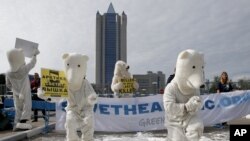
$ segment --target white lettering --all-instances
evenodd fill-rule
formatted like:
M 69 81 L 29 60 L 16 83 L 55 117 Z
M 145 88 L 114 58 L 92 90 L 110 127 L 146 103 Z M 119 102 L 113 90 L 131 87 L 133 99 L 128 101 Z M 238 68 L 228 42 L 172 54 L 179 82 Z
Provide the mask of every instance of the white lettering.
M 235 134 L 234 132 L 234 136 L 242 136 L 247 133 L 247 130 L 245 129 L 240 129 L 242 130 L 236 129 Z

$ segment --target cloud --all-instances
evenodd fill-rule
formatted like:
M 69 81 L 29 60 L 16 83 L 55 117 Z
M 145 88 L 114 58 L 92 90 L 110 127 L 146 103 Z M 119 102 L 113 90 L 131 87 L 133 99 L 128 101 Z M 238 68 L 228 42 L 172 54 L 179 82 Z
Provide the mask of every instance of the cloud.
M 167 0 L 112 0 L 115 11 L 121 14 L 124 10 L 127 15 L 128 19 L 127 43 L 128 59 L 133 74 L 141 74 L 145 73 L 149 70 L 156 71 L 163 71 L 167 76 L 173 72 L 177 56 L 180 51 L 190 48 L 195 49 L 204 53 L 206 62 L 206 78 L 212 78 L 216 75 L 220 75 L 222 71 L 226 70 L 233 79 L 237 76 L 250 74 L 248 65 L 250 64 L 250 42 L 248 41 L 250 37 L 250 20 L 249 16 L 250 10 L 248 6 L 250 1 L 246 0 L 241 0 L 237 1 L 231 0 L 212 0 L 208 1 L 192 0 L 188 1 L 182 0 L 171 1 Z M 102 14 L 106 12 L 111 1 L 107 0 L 98 0 L 94 1 L 88 0 L 84 1 L 50 0 L 40 0 L 32 1 L 28 0 L 16 1 L 8 1 L 6 0 L 1 2 L 0 9 L 0 15 L 1 19 L 0 24 L 0 66 L 1 64 L 0 73 L 4 72 L 8 69 L 8 65 L 6 57 L 6 51 L 14 47 L 16 37 L 18 37 L 39 43 L 39 48 L 41 53 L 38 57 L 38 62 L 35 68 L 31 72 L 39 72 L 41 67 L 50 68 L 61 70 L 62 66 L 61 54 L 68 52 L 75 52 L 87 54 L 90 58 L 87 77 L 91 82 L 95 82 L 95 26 L 96 12 L 99 10 Z

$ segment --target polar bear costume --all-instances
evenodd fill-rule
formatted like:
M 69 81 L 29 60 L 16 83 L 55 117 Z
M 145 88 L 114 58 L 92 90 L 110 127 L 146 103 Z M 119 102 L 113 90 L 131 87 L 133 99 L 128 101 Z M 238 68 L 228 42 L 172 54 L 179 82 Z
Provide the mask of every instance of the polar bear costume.
M 122 90 L 124 86 L 122 82 L 121 83 L 121 79 L 131 79 L 133 78 L 129 71 L 129 65 L 128 65 L 123 61 L 120 60 L 116 62 L 114 71 L 114 75 L 112 79 L 112 81 L 111 88 L 114 93 L 114 97 L 121 97 L 120 93 L 119 95 L 119 91 L 121 88 Z M 135 81 L 133 85 L 136 90 L 139 88 L 139 84 L 136 82 Z M 131 97 L 131 94 L 128 94 L 129 97 Z
M 80 139 L 77 134 L 77 129 L 81 128 L 80 129 L 82 133 L 81 140 L 84 141 L 92 141 L 94 140 L 93 136 L 94 132 L 94 118 L 93 107 L 97 100 L 97 96 L 91 85 L 87 80 L 85 77 L 86 77 L 87 66 L 88 56 L 79 54 L 64 54 L 62 58 L 63 58 L 64 61 L 65 73 L 68 83 L 68 91 L 69 97 L 67 98 L 66 117 L 66 121 L 65 125 L 66 131 L 66 137 L 67 141 L 76 141 L 80 140 Z
M 165 123 L 168 130 L 168 140 L 173 141 L 198 141 L 201 137 L 203 133 L 204 128 L 202 119 L 200 119 L 197 113 L 200 109 L 202 104 L 199 96 L 200 94 L 199 89 L 204 86 L 204 58 L 203 54 L 193 50 L 189 49 L 181 52 L 178 56 L 176 66 L 176 73 L 174 79 L 169 83 L 165 89 L 165 91 L 163 99 L 166 116 L 165 117 Z
M 8 50 L 7 55 L 8 61 L 10 65 L 10 69 L 6 74 L 6 86 L 13 91 L 13 95 L 15 111 L 15 116 L 13 132 L 17 129 L 30 129 L 33 127 L 29 124 L 25 122 L 31 119 L 31 107 L 32 106 L 31 101 L 31 94 L 30 83 L 28 75 L 31 69 L 35 66 L 36 62 L 36 55 L 40 53 L 37 49 L 35 52 L 35 56 L 32 57 L 31 61 L 27 64 L 25 64 L 25 59 L 24 54 L 22 49 L 13 49 L 9 51 Z

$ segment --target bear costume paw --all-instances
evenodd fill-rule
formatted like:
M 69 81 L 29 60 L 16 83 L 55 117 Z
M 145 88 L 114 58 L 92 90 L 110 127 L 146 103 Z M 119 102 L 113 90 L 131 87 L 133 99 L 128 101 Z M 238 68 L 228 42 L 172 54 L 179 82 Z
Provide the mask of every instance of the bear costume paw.
M 200 109 L 201 105 L 201 101 L 200 97 L 196 96 L 192 96 L 194 97 L 191 97 L 187 103 L 186 102 L 185 106 L 187 110 L 187 112 L 192 112 L 190 113 L 198 111 Z
M 19 94 L 19 99 L 23 100 L 24 99 L 24 95 L 23 94 Z
M 32 125 L 31 125 L 27 123 L 17 123 L 16 128 L 17 129 L 29 130 L 32 129 Z
M 93 105 L 97 102 L 97 98 L 96 94 L 92 94 L 88 96 L 88 103 L 92 105 Z

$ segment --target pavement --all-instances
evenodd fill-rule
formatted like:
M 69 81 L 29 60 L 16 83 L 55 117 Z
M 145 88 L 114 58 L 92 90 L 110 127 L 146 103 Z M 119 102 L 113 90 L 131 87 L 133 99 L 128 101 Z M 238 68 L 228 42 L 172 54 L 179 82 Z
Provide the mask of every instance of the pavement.
M 226 123 L 229 125 L 236 125 L 234 124 L 241 125 L 250 125 L 250 119 L 249 114 L 247 117 L 243 117 L 238 119 L 232 120 Z
M 33 128 L 31 130 L 19 131 L 13 132 L 12 130 L 8 130 L 0 131 L 0 141 L 12 141 L 23 140 L 28 139 L 39 134 L 46 134 L 45 126 L 45 122 L 43 118 L 38 118 L 38 121 L 36 122 L 31 122 L 31 124 Z M 47 128 L 47 129 L 54 130 L 55 128 L 56 120 L 55 113 L 53 116 L 49 118 L 49 124 Z
M 43 133 L 45 137 L 46 136 L 45 129 L 45 123 L 43 118 L 39 118 L 38 121 L 39 122 L 33 122 L 31 123 L 33 127 L 31 130 L 21 131 L 13 132 L 12 130 L 0 131 L 0 141 L 15 141 L 19 140 L 24 141 L 29 140 L 33 140 L 35 136 L 41 136 Z M 227 122 L 228 125 L 240 124 L 245 125 L 250 125 L 250 118 L 243 117 L 238 119 L 237 119 Z M 52 117 L 50 117 L 49 125 L 49 129 L 55 130 L 56 119 L 55 115 Z M 211 131 L 215 129 L 212 127 L 206 127 L 205 130 L 206 132 L 210 132 Z M 57 134 L 59 133 L 55 133 L 53 134 Z M 65 132 L 64 135 L 62 136 L 65 136 Z M 228 128 L 227 130 L 229 130 Z M 53 133 L 52 131 L 51 133 Z

